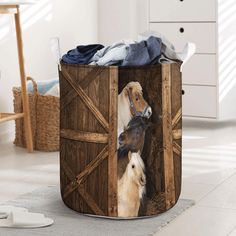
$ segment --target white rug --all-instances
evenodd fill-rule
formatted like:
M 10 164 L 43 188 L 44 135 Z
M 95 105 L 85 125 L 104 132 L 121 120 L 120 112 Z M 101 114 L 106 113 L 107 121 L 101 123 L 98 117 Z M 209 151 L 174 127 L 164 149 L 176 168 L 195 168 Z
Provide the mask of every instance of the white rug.
M 51 218 L 55 221 L 54 225 L 49 227 L 36 229 L 10 229 L 0 228 L 0 236 L 75 236 L 147 236 L 153 235 L 179 215 L 194 204 L 193 200 L 180 199 L 174 207 L 168 211 L 156 217 L 133 220 L 114 220 L 90 217 L 79 214 L 71 210 L 65 206 L 61 199 L 59 189 L 58 187 L 49 187 L 45 188 L 42 188 L 27 194 L 13 201 L 8 202 L 5 204 L 11 205 L 25 207 L 34 212 L 42 213 Z

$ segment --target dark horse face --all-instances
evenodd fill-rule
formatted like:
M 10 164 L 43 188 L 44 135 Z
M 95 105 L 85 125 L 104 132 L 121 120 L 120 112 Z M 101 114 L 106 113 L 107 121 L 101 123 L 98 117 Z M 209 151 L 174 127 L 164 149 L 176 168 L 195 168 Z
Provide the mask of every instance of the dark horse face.
M 120 179 L 123 175 L 129 162 L 128 155 L 129 151 L 134 152 L 142 152 L 142 151 L 144 144 L 145 137 L 145 133 L 148 127 L 152 126 L 151 125 L 150 121 L 146 118 L 139 116 L 132 118 L 128 125 L 126 129 L 119 137 L 119 146 L 120 144 L 118 151 L 118 178 Z
M 126 130 L 119 136 L 119 147 L 118 154 L 125 155 L 130 151 L 133 152 L 138 152 L 138 151 L 142 152 L 143 147 L 145 138 L 145 133 L 148 127 L 150 127 L 150 121 L 146 118 L 139 116 L 132 118 L 128 125 Z

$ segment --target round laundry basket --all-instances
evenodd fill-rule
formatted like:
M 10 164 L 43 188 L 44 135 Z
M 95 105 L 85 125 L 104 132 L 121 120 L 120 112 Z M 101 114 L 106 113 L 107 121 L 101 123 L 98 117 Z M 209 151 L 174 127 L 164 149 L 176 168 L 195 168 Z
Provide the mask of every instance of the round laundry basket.
M 144 66 L 140 67 L 120 67 L 112 66 L 108 67 L 62 64 L 60 73 L 60 175 L 62 199 L 69 208 L 85 214 L 122 219 L 159 215 L 175 205 L 179 197 L 181 189 L 182 105 L 182 84 L 180 70 L 178 64 Z

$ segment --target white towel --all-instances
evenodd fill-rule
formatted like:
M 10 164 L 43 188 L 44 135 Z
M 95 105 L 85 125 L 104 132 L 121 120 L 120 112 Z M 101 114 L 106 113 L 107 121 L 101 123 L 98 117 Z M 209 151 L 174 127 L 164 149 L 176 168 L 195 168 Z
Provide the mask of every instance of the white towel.
M 50 96 L 60 97 L 60 91 L 59 84 L 55 84 L 49 91 L 47 91 L 45 95 L 52 95 Z

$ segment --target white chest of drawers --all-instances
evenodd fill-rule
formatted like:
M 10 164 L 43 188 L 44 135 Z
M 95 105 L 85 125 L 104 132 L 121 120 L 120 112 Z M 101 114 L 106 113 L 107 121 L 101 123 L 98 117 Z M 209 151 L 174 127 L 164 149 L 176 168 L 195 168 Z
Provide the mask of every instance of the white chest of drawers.
M 236 118 L 236 0 L 149 0 L 149 15 L 148 24 L 149 30 L 158 31 L 167 37 L 176 47 L 177 52 L 182 50 L 185 43 L 189 41 L 196 43 L 197 49 L 196 53 L 185 67 L 183 73 L 183 87 L 185 94 L 183 97 L 183 116 L 208 118 L 222 120 L 227 119 Z

